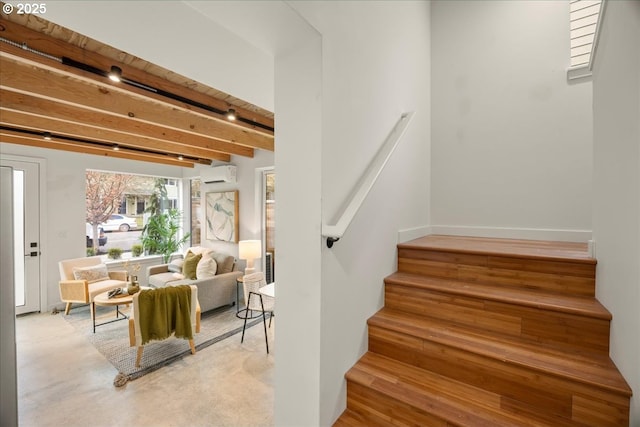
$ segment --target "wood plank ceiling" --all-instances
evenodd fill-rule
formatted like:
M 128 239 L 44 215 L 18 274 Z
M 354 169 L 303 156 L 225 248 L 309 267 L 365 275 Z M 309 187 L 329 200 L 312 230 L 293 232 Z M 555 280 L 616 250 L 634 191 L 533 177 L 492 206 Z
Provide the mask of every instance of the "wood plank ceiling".
M 232 155 L 253 157 L 255 149 L 274 150 L 274 121 L 272 113 L 67 29 L 32 15 L 2 15 L 0 22 L 0 140 L 9 143 L 189 167 L 214 161 L 230 162 Z M 113 66 L 120 68 L 122 76 L 121 82 L 113 82 L 106 76 Z M 237 119 L 233 122 L 226 117 L 230 109 L 236 110 Z

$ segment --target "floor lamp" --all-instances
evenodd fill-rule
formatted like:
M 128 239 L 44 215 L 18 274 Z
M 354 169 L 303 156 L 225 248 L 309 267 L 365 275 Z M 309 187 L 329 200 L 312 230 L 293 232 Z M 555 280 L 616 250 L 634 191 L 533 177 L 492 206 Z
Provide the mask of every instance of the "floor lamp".
M 239 242 L 239 259 L 245 259 L 246 261 L 245 275 L 251 274 L 255 272 L 254 264 L 254 260 L 261 258 L 261 240 L 243 240 Z

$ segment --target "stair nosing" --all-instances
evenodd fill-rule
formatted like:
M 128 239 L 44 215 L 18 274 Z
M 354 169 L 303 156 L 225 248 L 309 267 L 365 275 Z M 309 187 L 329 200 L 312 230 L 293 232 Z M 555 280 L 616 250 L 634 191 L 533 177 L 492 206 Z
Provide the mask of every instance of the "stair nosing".
M 388 319 L 380 319 L 375 316 L 396 313 L 404 315 L 412 314 L 388 308 L 383 308 L 368 320 L 367 324 L 394 331 L 408 336 L 412 336 L 464 351 L 524 368 L 579 382 L 589 386 L 607 390 L 626 397 L 631 397 L 631 390 L 622 375 L 617 371 L 624 384 L 608 384 L 601 381 L 594 381 L 592 377 L 582 376 L 568 373 L 559 367 L 541 359 L 553 359 L 557 360 L 561 357 L 554 355 L 550 355 L 552 349 L 546 347 L 546 356 L 540 358 L 542 354 L 529 349 L 525 343 L 512 340 L 502 339 L 498 340 L 495 336 L 472 330 L 464 327 L 441 322 L 436 319 L 419 319 L 420 323 L 427 321 L 438 328 L 438 335 L 434 335 L 434 331 L 426 332 L 425 328 L 417 327 L 413 318 L 411 326 L 414 330 L 422 330 L 421 334 L 417 335 L 390 324 Z M 483 350 L 478 347 L 473 348 L 473 336 L 480 337 L 485 341 L 499 347 L 512 347 L 511 351 L 504 351 L 500 354 L 496 351 Z M 524 352 L 528 352 L 539 357 L 531 359 L 537 363 L 528 363 L 513 357 Z M 467 337 L 467 345 L 463 347 L 458 347 L 450 342 L 454 335 Z M 596 359 L 594 355 L 594 361 L 603 362 L 611 361 L 608 356 L 603 356 Z M 574 358 L 573 362 L 584 366 L 588 363 Z M 448 332 L 450 340 L 444 339 Z M 396 317 L 393 322 L 399 323 Z
M 612 315 L 595 297 L 579 296 L 572 296 L 538 290 L 531 290 L 512 287 L 460 281 L 404 272 L 396 272 L 384 278 L 385 284 L 389 284 L 430 290 L 443 293 L 460 295 L 540 309 L 611 321 Z M 514 293 L 521 297 L 528 296 L 547 296 L 567 301 L 576 300 L 592 302 L 599 311 L 587 311 L 575 308 L 568 305 L 563 306 L 542 301 L 533 301 L 522 298 L 513 298 Z M 504 296 L 484 293 L 478 290 L 488 290 L 486 289 L 499 290 L 504 294 L 512 294 L 505 298 Z M 454 288 L 445 288 L 434 283 L 452 285 Z M 408 277 L 413 281 L 409 282 L 400 277 Z M 456 285 L 468 286 L 468 288 L 462 289 Z

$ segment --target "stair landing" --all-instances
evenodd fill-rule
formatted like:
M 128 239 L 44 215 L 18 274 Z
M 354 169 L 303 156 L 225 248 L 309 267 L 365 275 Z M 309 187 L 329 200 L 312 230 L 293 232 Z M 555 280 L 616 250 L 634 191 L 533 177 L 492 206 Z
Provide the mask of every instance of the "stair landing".
M 461 236 L 429 235 L 398 245 L 402 248 L 413 249 L 429 249 L 448 252 L 503 256 L 514 256 L 535 259 L 560 260 L 582 262 L 595 264 L 596 260 L 589 255 L 587 243 L 528 240 L 472 237 Z

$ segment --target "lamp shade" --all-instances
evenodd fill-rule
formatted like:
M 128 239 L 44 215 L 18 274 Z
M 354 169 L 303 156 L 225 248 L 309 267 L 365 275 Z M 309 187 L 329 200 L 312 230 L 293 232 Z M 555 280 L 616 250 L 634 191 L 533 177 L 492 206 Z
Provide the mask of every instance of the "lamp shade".
M 252 260 L 261 258 L 261 240 L 243 240 L 239 242 L 239 259 Z

